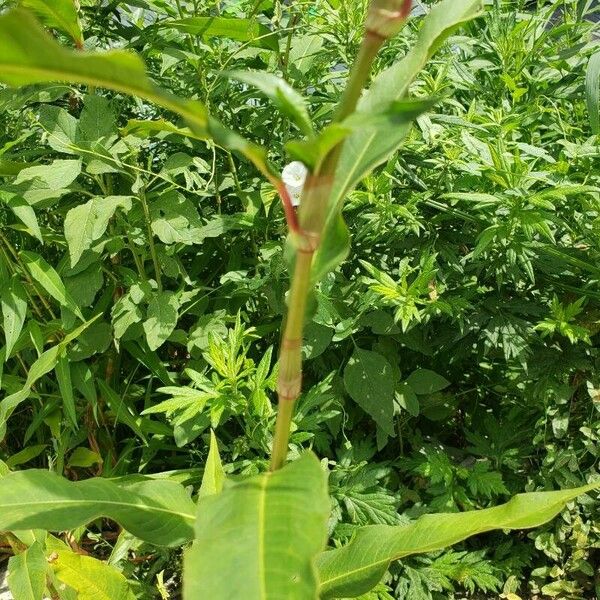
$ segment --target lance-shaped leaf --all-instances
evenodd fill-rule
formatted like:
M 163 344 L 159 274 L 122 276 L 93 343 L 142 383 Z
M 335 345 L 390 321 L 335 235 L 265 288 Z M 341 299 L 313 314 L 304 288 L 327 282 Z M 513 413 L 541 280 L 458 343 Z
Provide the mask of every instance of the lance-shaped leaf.
M 213 430 L 211 428 L 210 439 L 210 445 L 201 485 L 199 492 L 199 498 L 220 494 L 223 488 L 225 476 L 218 448 L 218 442 Z
M 305 135 L 313 135 L 314 131 L 312 123 L 304 97 L 284 80 L 270 73 L 255 71 L 225 71 L 222 76 L 232 78 L 254 87 L 271 100 L 278 109 L 292 120 Z
M 52 531 L 70 530 L 88 523 L 100 517 L 110 518 L 134 535 L 150 543 L 163 546 L 176 546 L 192 539 L 196 507 L 182 486 L 172 481 L 147 480 L 127 485 L 119 485 L 107 479 L 95 478 L 74 483 L 47 471 L 34 469 L 11 473 L 2 478 L 2 493 L 0 497 L 0 530 L 44 529 Z
M 198 101 L 181 99 L 158 87 L 146 75 L 144 63 L 137 55 L 126 51 L 112 51 L 101 53 L 81 52 L 64 48 L 51 38 L 28 11 L 17 8 L 0 16 L 0 82 L 13 86 L 59 81 L 103 87 L 142 98 L 155 103 L 182 115 L 196 131 L 205 131 L 207 118 L 205 107 Z
M 569 501 L 584 493 L 600 487 L 600 482 L 578 488 L 549 492 L 536 492 L 517 495 L 505 504 L 487 509 L 457 513 L 430 514 L 422 516 L 413 523 L 401 527 L 382 525 L 369 526 L 359 529 L 354 539 L 344 547 L 323 553 L 319 557 L 317 561 L 320 579 L 320 599 L 355 597 L 368 591 L 376 585 L 385 573 L 391 561 L 397 560 L 412 554 L 430 552 L 444 548 L 477 534 L 497 529 L 522 529 L 536 527 L 548 521 L 558 514 Z
M 215 37 L 223 37 L 247 43 L 251 45 L 277 51 L 279 47 L 276 35 L 265 26 L 254 19 L 231 18 L 221 17 L 190 17 L 182 19 L 162 22 L 158 27 L 165 28 L 172 28 L 192 35 L 196 35 L 208 39 Z
M 19 279 L 18 275 L 14 275 L 8 284 L 3 285 L 0 291 L 0 307 L 2 311 L 4 332 L 6 347 L 6 351 L 5 358 L 8 359 L 21 333 L 25 320 L 27 309 L 27 298 L 26 293 Z
M 83 36 L 79 19 L 76 7 L 74 0 L 20 0 L 20 5 L 30 9 L 40 16 L 44 23 L 51 28 L 60 30 L 69 35 L 73 40 L 77 46 L 81 48 L 83 44 Z
M 331 246 L 335 241 L 346 236 L 335 235 L 335 231 L 340 229 L 340 214 L 345 197 L 366 175 L 396 151 L 410 130 L 410 122 L 389 128 L 384 135 L 376 128 L 367 128 L 348 137 L 344 143 L 329 202 L 327 221 L 325 227 L 322 246 L 317 252 L 313 269 L 313 279 L 318 280 L 344 259 L 349 247 Z M 443 0 L 433 8 L 425 19 L 416 44 L 403 59 L 378 75 L 372 85 L 359 104 L 358 112 L 373 113 L 385 111 L 393 103 L 406 97 L 409 86 L 446 38 L 459 26 L 477 16 L 482 10 L 482 0 Z
M 200 598 L 243 598 L 247 600 L 303 600 L 316 598 L 318 584 L 313 560 L 325 543 L 329 501 L 326 488 L 326 475 L 314 455 L 307 454 L 281 470 L 234 482 L 228 482 L 220 494 L 206 496 L 199 501 L 196 528 L 196 540 L 185 558 L 184 597 L 188 600 Z

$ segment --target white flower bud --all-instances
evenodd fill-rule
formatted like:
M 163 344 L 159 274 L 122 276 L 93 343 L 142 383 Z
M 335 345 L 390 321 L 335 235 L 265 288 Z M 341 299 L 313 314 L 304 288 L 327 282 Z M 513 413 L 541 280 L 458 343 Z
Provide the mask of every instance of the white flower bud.
M 299 205 L 303 189 L 308 172 L 306 167 L 301 161 L 294 161 L 285 166 L 282 172 L 282 180 L 291 198 L 292 204 L 294 207 Z
M 412 4 L 412 0 L 372 0 L 367 16 L 366 23 L 366 30 L 371 33 L 377 35 L 382 38 L 391 38 L 401 29 L 409 15 Z

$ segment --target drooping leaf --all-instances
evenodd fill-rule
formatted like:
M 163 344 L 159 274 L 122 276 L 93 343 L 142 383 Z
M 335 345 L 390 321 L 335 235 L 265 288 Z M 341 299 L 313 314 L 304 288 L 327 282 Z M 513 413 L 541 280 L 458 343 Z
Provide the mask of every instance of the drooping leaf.
M 196 527 L 196 540 L 186 556 L 184 570 L 184 597 L 188 600 L 199 598 L 243 598 L 247 600 L 272 600 L 283 598 L 290 600 L 304 600 L 317 597 L 317 580 L 314 565 L 314 558 L 323 546 L 326 538 L 326 523 L 329 511 L 329 501 L 326 488 L 326 476 L 314 455 L 307 454 L 277 472 L 266 473 L 236 482 L 227 482 L 221 494 L 204 497 L 199 503 Z
M 134 600 L 135 596 L 126 577 L 113 566 L 105 563 L 91 556 L 87 556 L 75 553 L 67 545 L 50 535 L 46 544 L 47 550 L 52 553 L 51 567 L 59 581 L 63 582 L 76 591 L 78 600 Z
M 34 11 L 43 21 L 48 27 L 60 30 L 68 34 L 80 48 L 83 43 L 83 37 L 81 27 L 74 0 L 20 0 L 19 4 Z
M 12 86 L 17 86 L 37 83 L 61 81 L 103 87 L 142 98 L 160 105 L 181 115 L 198 131 L 205 131 L 207 120 L 205 107 L 198 101 L 181 99 L 159 88 L 147 77 L 142 59 L 132 53 L 118 50 L 101 53 L 81 52 L 69 50 L 61 46 L 46 33 L 30 12 L 16 8 L 0 16 L 0 81 Z
M 215 37 L 222 37 L 243 42 L 247 42 L 251 45 L 277 51 L 279 47 L 276 35 L 255 19 L 230 18 L 226 17 L 190 17 L 177 20 L 160 22 L 160 28 L 173 28 L 186 33 L 199 36 L 208 39 Z
M 65 237 L 68 243 L 71 265 L 76 265 L 84 251 L 90 248 L 93 242 L 100 238 L 105 232 L 109 222 L 118 208 L 128 211 L 132 205 L 132 199 L 127 196 L 108 196 L 95 198 L 70 210 L 65 217 L 64 223 Z
M 404 99 L 411 83 L 448 36 L 461 24 L 479 15 L 482 9 L 482 0 L 444 0 L 433 7 L 425 19 L 416 44 L 404 58 L 378 75 L 372 85 L 359 104 L 358 110 L 367 113 L 384 112 L 390 104 Z M 350 191 L 372 170 L 387 159 L 400 145 L 410 130 L 410 122 L 391 129 L 384 135 L 376 129 L 368 129 L 355 133 L 346 139 L 342 150 L 329 202 L 327 219 L 322 238 L 323 242 L 316 254 L 313 266 L 313 279 L 317 280 L 337 265 L 332 259 L 340 260 L 349 251 L 334 248 L 333 232 L 340 227 L 339 216 L 344 200 Z
M 74 483 L 47 471 L 33 469 L 11 473 L 2 479 L 2 493 L 0 497 L 0 530 L 43 529 L 54 531 L 70 530 L 88 523 L 99 517 L 106 517 L 115 521 L 132 534 L 150 543 L 163 546 L 175 546 L 192 539 L 196 507 L 182 486 L 174 482 L 165 480 L 148 480 L 122 486 L 107 479 L 95 478 Z
M 43 237 L 33 208 L 26 200 L 16 194 L 0 192 L 0 201 L 2 201 L 11 209 L 14 214 L 27 228 L 29 233 L 43 243 Z
M 217 440 L 213 430 L 211 429 L 210 447 L 198 496 L 202 498 L 207 496 L 219 494 L 222 490 L 225 479 L 225 475 L 219 453 Z
M 359 529 L 353 540 L 346 546 L 320 554 L 317 561 L 320 579 L 320 596 L 323 600 L 342 597 L 355 597 L 367 592 L 376 585 L 383 576 L 391 562 L 416 553 L 430 552 L 447 547 L 471 536 L 496 529 L 523 529 L 536 527 L 548 521 L 558 514 L 569 501 L 584 493 L 600 487 L 600 482 L 579 488 L 550 492 L 537 492 L 517 495 L 505 504 L 487 509 L 457 513 L 430 514 L 422 516 L 413 523 L 402 526 L 374 525 Z
M 315 133 L 305 100 L 301 94 L 288 84 L 285 80 L 270 73 L 248 70 L 243 71 L 227 71 L 223 73 L 223 77 L 229 77 L 245 83 L 256 88 L 271 100 L 276 107 L 293 121 L 304 134 L 309 136 Z
M 143 325 L 144 330 L 148 344 L 151 350 L 155 350 L 161 346 L 172 333 L 177 323 L 178 315 L 178 306 L 177 299 L 174 293 L 170 291 L 162 291 L 153 296 L 149 303 L 147 317 Z
M 84 319 L 80 309 L 74 300 L 67 291 L 57 272 L 39 255 L 33 252 L 28 251 L 24 251 L 20 253 L 23 261 L 30 273 L 32 278 L 41 285 L 44 290 L 62 306 L 70 310 L 82 320 Z
M 8 568 L 8 585 L 13 597 L 17 600 L 40 600 L 43 596 L 46 585 L 46 576 L 48 565 L 42 546 L 37 540 L 32 545 L 23 552 L 17 554 L 9 559 Z
M 21 333 L 27 312 L 27 298 L 25 290 L 17 276 L 13 276 L 8 285 L 3 286 L 0 290 L 0 307 L 2 311 L 4 332 L 6 349 L 5 361 L 11 356 L 11 352 Z
M 197 135 L 192 129 L 185 127 L 180 127 L 170 122 L 163 119 L 155 120 L 148 120 L 130 119 L 125 127 L 121 129 L 122 135 L 132 134 L 144 138 L 154 134 L 172 134 L 202 140 L 207 138 L 207 135 Z
M 360 407 L 367 412 L 384 431 L 390 435 L 394 435 L 393 414 L 394 410 L 393 406 L 394 390 L 395 385 L 392 368 L 386 358 L 378 353 L 367 350 L 356 348 L 344 371 L 344 384 L 347 391 Z

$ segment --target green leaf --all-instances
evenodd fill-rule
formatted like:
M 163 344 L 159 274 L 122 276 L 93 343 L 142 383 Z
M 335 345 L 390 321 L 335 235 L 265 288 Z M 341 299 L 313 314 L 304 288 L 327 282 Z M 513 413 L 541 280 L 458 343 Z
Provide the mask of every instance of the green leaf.
M 0 401 L 0 441 L 3 440 L 6 434 L 6 424 L 8 419 L 17 407 L 30 396 L 32 387 L 37 380 L 54 368 L 57 362 L 64 354 L 69 343 L 75 339 L 100 316 L 100 314 L 92 319 L 84 323 L 79 327 L 65 336 L 61 342 L 55 346 L 42 353 L 30 368 L 23 388 Z
M 174 293 L 170 291 L 157 292 L 150 301 L 148 307 L 147 317 L 143 325 L 148 345 L 151 350 L 156 350 L 166 341 L 173 331 L 177 323 L 178 317 L 178 304 L 177 299 Z
M 596 52 L 589 60 L 586 75 L 585 92 L 586 90 L 586 99 L 592 133 L 597 135 L 600 134 L 600 52 Z
M 238 80 L 256 88 L 269 98 L 278 109 L 292 120 L 305 135 L 310 136 L 314 134 L 313 126 L 304 97 L 284 80 L 270 73 L 248 70 L 246 71 L 225 71 L 221 76 Z
M 48 565 L 42 546 L 37 540 L 31 546 L 24 551 L 10 558 L 8 565 L 8 582 L 9 588 L 15 600 L 39 600 L 43 597 L 46 586 L 46 576 Z
M 150 543 L 162 546 L 176 546 L 192 539 L 196 507 L 182 486 L 174 482 L 165 480 L 147 480 L 126 485 L 119 485 L 107 479 L 95 478 L 74 483 L 47 471 L 32 469 L 8 474 L 2 480 L 2 494 L 0 498 L 0 530 L 43 529 L 54 531 L 70 530 L 84 525 L 100 517 L 113 519 L 133 535 Z
M 355 597 L 367 592 L 377 584 L 388 569 L 390 562 L 417 553 L 432 552 L 449 546 L 477 534 L 497 529 L 525 529 L 539 526 L 553 518 L 572 500 L 584 493 L 600 487 L 600 482 L 578 488 L 551 492 L 537 492 L 517 495 L 505 504 L 482 510 L 457 513 L 427 514 L 408 525 L 400 526 L 374 525 L 361 528 L 351 542 L 341 548 L 322 553 L 317 561 L 321 584 L 320 596 L 323 600 L 342 597 Z
M 0 200 L 4 202 L 13 212 L 16 217 L 27 227 L 29 233 L 43 244 L 43 239 L 35 213 L 33 209 L 27 201 L 18 195 L 7 193 L 2 193 L 0 190 Z
M 19 86 L 37 83 L 61 81 L 101 87 L 136 96 L 158 104 L 183 116 L 196 131 L 204 131 L 207 123 L 206 109 L 199 101 L 181 99 L 159 88 L 147 77 L 143 61 L 135 54 L 120 50 L 98 53 L 72 51 L 62 47 L 47 33 L 27 10 L 15 9 L 0 16 L 0 81 L 12 86 Z
M 51 566 L 57 578 L 76 591 L 78 600 L 135 600 L 135 596 L 125 576 L 114 567 L 95 558 L 75 553 L 64 543 L 50 536 L 46 544 L 47 548 L 53 555 Z
M 198 496 L 200 498 L 221 493 L 225 479 L 225 474 L 222 465 L 219 453 L 217 440 L 213 430 L 211 429 L 211 435 L 209 452 L 205 466 L 201 485 Z
M 182 19 L 162 22 L 158 25 L 162 28 L 173 28 L 186 33 L 199 36 L 208 39 L 215 37 L 223 37 L 242 42 L 246 42 L 251 45 L 272 50 L 278 51 L 279 47 L 276 35 L 255 19 L 230 18 L 222 17 L 191 17 Z
M 144 120 L 130 119 L 125 127 L 121 128 L 121 134 L 126 135 L 130 134 L 145 138 L 154 134 L 173 134 L 185 137 L 202 140 L 207 139 L 208 135 L 198 135 L 188 127 L 180 127 L 170 122 L 163 119 L 153 120 Z
M 196 541 L 186 555 L 184 570 L 184 594 L 187 599 L 206 598 L 243 598 L 247 600 L 303 600 L 316 598 L 318 582 L 314 566 L 314 559 L 325 543 L 329 503 L 325 473 L 315 455 L 307 454 L 280 470 L 237 481 L 228 481 L 220 494 L 205 497 L 199 502 L 196 526 Z
M 420 411 L 420 407 L 419 402 L 414 390 L 407 383 L 403 382 L 396 387 L 396 399 L 399 405 L 407 411 L 411 416 L 415 417 L 419 415 Z
M 81 27 L 74 0 L 20 0 L 19 5 L 30 9 L 40 16 L 44 23 L 51 28 L 60 30 L 68 34 L 80 48 L 83 43 L 83 37 Z
M 27 295 L 17 275 L 13 276 L 8 285 L 3 285 L 0 291 L 0 306 L 2 311 L 4 332 L 6 349 L 5 360 L 10 358 L 12 350 L 18 339 L 22 330 L 27 311 Z
M 428 369 L 417 369 L 409 375 L 406 382 L 413 390 L 417 394 L 421 395 L 430 394 L 443 390 L 450 385 L 450 382 L 442 376 Z
M 362 409 L 369 414 L 382 429 L 390 435 L 394 435 L 393 415 L 394 411 L 393 401 L 395 384 L 392 367 L 384 356 L 375 352 L 356 348 L 345 369 L 343 377 L 346 390 Z
M 67 291 L 57 272 L 40 256 L 33 252 L 27 251 L 23 251 L 20 255 L 25 265 L 29 271 L 33 279 L 40 284 L 47 293 L 58 302 L 61 306 L 69 309 L 82 320 L 85 320 L 80 309 L 74 300 Z
M 122 208 L 126 211 L 130 210 L 132 205 L 131 197 L 125 196 L 108 196 L 95 198 L 68 211 L 64 221 L 65 238 L 68 244 L 71 263 L 72 267 L 76 265 L 84 251 L 92 246 L 93 242 L 100 238 L 105 232 L 109 222 L 118 208 Z
M 474 18 L 482 11 L 482 0 L 444 0 L 433 7 L 425 19 L 417 41 L 411 51 L 400 61 L 378 75 L 372 85 L 359 104 L 358 111 L 366 113 L 385 112 L 392 103 L 405 99 L 410 84 L 449 35 L 461 24 Z M 331 194 L 329 199 L 328 214 L 323 236 L 324 244 L 317 252 L 315 258 L 313 279 L 317 280 L 326 273 L 325 266 L 330 270 L 336 266 L 331 259 L 334 254 L 328 242 L 333 230 L 339 227 L 339 217 L 344 200 L 353 188 L 370 172 L 396 151 L 410 130 L 410 122 L 390 129 L 385 136 L 375 128 L 357 132 L 345 140 L 338 165 Z M 337 257 L 343 256 L 348 250 L 337 252 Z M 324 260 L 320 254 L 326 254 L 330 259 Z
M 58 384 L 63 403 L 64 413 L 69 420 L 74 429 L 77 431 L 78 427 L 73 388 L 71 378 L 70 363 L 69 359 L 63 355 L 57 361 L 55 367 L 55 371 Z

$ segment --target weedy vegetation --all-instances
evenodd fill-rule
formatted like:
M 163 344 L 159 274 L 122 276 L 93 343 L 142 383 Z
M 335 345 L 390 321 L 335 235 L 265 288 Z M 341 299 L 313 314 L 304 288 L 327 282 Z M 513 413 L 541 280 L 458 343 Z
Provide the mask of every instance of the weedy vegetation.
M 7 556 L 8 586 L 16 600 L 242 599 L 309 599 L 594 598 L 600 594 L 598 504 L 600 441 L 600 59 L 595 1 L 451 0 L 413 3 L 409 0 L 205 0 L 20 0 L 0 2 L 0 295 L 3 337 L 0 354 L 0 557 Z M 303 163 L 307 173 L 297 209 L 288 177 L 301 179 L 302 166 L 288 163 Z

